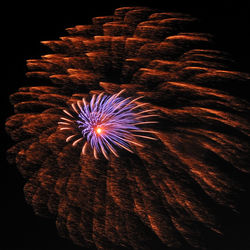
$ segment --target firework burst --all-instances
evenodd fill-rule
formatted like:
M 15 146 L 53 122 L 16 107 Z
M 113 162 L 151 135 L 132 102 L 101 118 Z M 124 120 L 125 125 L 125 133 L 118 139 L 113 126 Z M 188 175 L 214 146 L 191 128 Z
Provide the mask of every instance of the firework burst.
M 211 34 L 201 33 L 200 22 L 187 14 L 175 13 L 151 9 L 146 7 L 123 7 L 115 10 L 112 16 L 93 17 L 91 24 L 67 28 L 67 34 L 58 40 L 41 42 L 51 49 L 51 53 L 40 58 L 27 60 L 27 75 L 35 84 L 21 88 L 9 97 L 15 112 L 6 122 L 6 130 L 15 143 L 8 151 L 8 159 L 11 164 L 15 164 L 25 180 L 24 193 L 27 201 L 38 215 L 55 219 L 59 235 L 85 248 L 92 247 L 100 250 L 123 249 L 232 249 L 246 249 L 243 245 L 249 241 L 249 210 L 250 170 L 249 166 L 250 146 L 249 102 L 244 99 L 248 90 L 250 74 L 237 71 L 239 67 L 227 53 L 217 50 Z
M 82 149 L 82 154 L 86 154 L 86 147 L 90 144 L 93 150 L 94 156 L 98 160 L 98 153 L 103 154 L 106 159 L 109 159 L 108 155 L 110 151 L 118 158 L 118 153 L 116 148 L 121 148 L 133 153 L 132 148 L 134 146 L 144 147 L 138 142 L 138 138 L 157 140 L 153 135 L 155 131 L 142 129 L 139 126 L 157 123 L 157 121 L 148 120 L 148 118 L 155 117 L 158 115 L 152 113 L 155 109 L 144 109 L 147 103 L 138 103 L 138 100 L 142 98 L 142 96 L 133 99 L 130 97 L 124 98 L 120 96 L 125 90 L 121 90 L 120 92 L 113 95 L 105 95 L 102 93 L 97 96 L 93 95 L 88 105 L 87 101 L 84 98 L 80 101 L 71 104 L 71 106 L 73 113 L 67 110 L 63 110 L 67 117 L 61 117 L 61 121 L 57 123 L 61 126 L 59 130 L 68 130 L 72 131 L 72 124 L 77 125 L 78 131 L 80 130 L 81 133 L 72 134 L 66 138 L 66 142 L 73 141 L 72 145 L 74 146 L 85 139 Z

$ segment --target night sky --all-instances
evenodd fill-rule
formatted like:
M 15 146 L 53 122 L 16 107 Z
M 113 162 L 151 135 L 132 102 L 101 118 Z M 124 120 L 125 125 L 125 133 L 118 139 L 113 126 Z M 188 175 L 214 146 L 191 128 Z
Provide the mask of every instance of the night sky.
M 2 72 L 3 78 L 1 84 L 2 88 L 1 95 L 2 106 L 1 115 L 3 115 L 2 122 L 1 137 L 2 169 L 1 173 L 2 195 L 1 209 L 5 209 L 1 214 L 1 227 L 3 231 L 1 235 L 0 249 L 68 249 L 72 250 L 83 249 L 74 245 L 70 241 L 59 238 L 56 228 L 54 220 L 42 218 L 35 215 L 31 207 L 27 205 L 24 199 L 23 188 L 24 182 L 21 176 L 15 167 L 8 164 L 5 158 L 5 151 L 13 144 L 4 130 L 4 120 L 14 112 L 8 100 L 8 96 L 22 86 L 26 85 L 27 80 L 25 77 L 26 68 L 25 61 L 31 58 L 39 58 L 41 54 L 45 54 L 49 51 L 39 43 L 40 41 L 58 39 L 58 37 L 66 35 L 65 28 L 80 24 L 86 24 L 90 23 L 92 17 L 99 16 L 112 15 L 115 8 L 134 5 L 145 6 L 160 8 L 169 12 L 174 11 L 187 13 L 201 20 L 201 24 L 204 28 L 204 32 L 208 32 L 213 34 L 217 43 L 217 47 L 222 50 L 227 51 L 239 62 L 239 67 L 242 71 L 250 72 L 248 60 L 250 53 L 250 31 L 249 27 L 250 21 L 250 4 L 246 1 L 245 5 L 240 3 L 230 4 L 229 1 L 216 1 L 219 3 L 208 1 L 200 1 L 196 3 L 192 1 L 169 1 L 165 0 L 143 1 L 103 1 L 100 5 L 99 1 L 94 0 L 89 3 L 84 3 L 88 1 L 60 1 L 57 5 L 53 0 L 48 3 L 40 1 L 35 1 L 25 4 L 21 1 L 16 4 L 10 2 L 7 7 L 2 8 L 2 14 L 7 13 L 2 24 L 2 34 L 1 38 L 6 43 L 2 48 L 2 53 L 7 53 L 6 59 L 1 61 L 7 62 L 7 69 Z

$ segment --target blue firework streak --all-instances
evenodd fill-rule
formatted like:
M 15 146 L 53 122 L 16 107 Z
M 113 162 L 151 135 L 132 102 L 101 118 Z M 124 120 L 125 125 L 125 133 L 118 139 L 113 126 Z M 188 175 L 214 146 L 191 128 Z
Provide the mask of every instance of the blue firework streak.
M 97 96 L 94 94 L 88 104 L 84 98 L 82 100 L 72 104 L 71 105 L 74 114 L 67 110 L 63 110 L 67 117 L 61 117 L 62 121 L 58 123 L 61 125 L 61 130 L 71 130 L 73 123 L 76 123 L 78 128 L 81 132 L 81 137 L 76 140 L 77 134 L 73 134 L 66 138 L 67 142 L 73 139 L 75 139 L 72 145 L 74 146 L 84 139 L 85 141 L 82 148 L 82 154 L 85 154 L 87 145 L 90 144 L 93 150 L 94 156 L 97 160 L 99 154 L 103 154 L 106 159 L 109 159 L 108 155 L 111 152 L 118 157 L 117 148 L 122 148 L 132 153 L 132 145 L 137 146 L 144 146 L 138 142 L 137 138 L 156 140 L 156 138 L 152 136 L 155 131 L 142 129 L 139 127 L 145 124 L 157 123 L 157 121 L 151 121 L 146 119 L 157 115 L 151 113 L 154 109 L 143 109 L 146 103 L 138 103 L 138 100 L 143 97 L 138 97 L 134 99 L 130 97 L 124 98 L 119 95 L 125 91 L 123 90 L 113 95 L 105 95 L 102 93 Z

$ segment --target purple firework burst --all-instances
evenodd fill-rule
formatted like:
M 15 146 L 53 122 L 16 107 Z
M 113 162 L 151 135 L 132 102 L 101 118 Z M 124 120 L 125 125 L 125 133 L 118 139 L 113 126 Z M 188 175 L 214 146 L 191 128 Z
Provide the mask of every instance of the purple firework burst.
M 130 97 L 124 98 L 120 96 L 125 90 L 121 90 L 120 92 L 113 95 L 104 95 L 104 93 L 97 95 L 93 95 L 89 103 L 84 98 L 80 101 L 71 104 L 73 114 L 67 110 L 63 110 L 67 117 L 61 117 L 60 126 L 60 130 L 71 130 L 73 124 L 76 124 L 81 133 L 79 139 L 79 133 L 73 134 L 66 138 L 66 142 L 73 140 L 73 146 L 74 146 L 84 139 L 82 150 L 82 154 L 86 153 L 86 147 L 90 144 L 93 150 L 94 156 L 98 160 L 98 153 L 103 154 L 106 159 L 109 159 L 108 155 L 110 151 L 118 158 L 117 148 L 122 148 L 132 153 L 133 153 L 131 146 L 144 146 L 136 140 L 140 137 L 141 138 L 155 140 L 157 139 L 153 135 L 155 131 L 142 129 L 139 126 L 147 124 L 157 123 L 157 121 L 146 120 L 157 115 L 152 113 L 155 109 L 144 109 L 146 103 L 141 103 L 137 101 L 143 97 L 138 97 L 134 99 Z

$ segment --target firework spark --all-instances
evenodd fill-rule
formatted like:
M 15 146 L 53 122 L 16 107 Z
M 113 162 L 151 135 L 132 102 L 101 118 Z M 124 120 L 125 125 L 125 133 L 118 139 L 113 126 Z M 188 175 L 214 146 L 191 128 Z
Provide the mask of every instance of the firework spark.
M 125 90 L 121 90 L 120 92 L 113 95 L 105 95 L 102 93 L 97 96 L 93 95 L 89 104 L 88 105 L 84 98 L 76 103 L 71 104 L 72 111 L 74 111 L 74 114 L 66 110 L 63 110 L 67 117 L 61 117 L 61 120 L 58 125 L 61 125 L 60 130 L 71 130 L 72 123 L 76 122 L 78 127 L 81 132 L 80 137 L 74 134 L 66 138 L 66 141 L 74 140 L 72 145 L 74 146 L 84 139 L 85 141 L 82 148 L 82 154 L 85 154 L 87 145 L 90 144 L 93 150 L 94 156 L 98 160 L 98 153 L 102 153 L 108 161 L 108 152 L 112 152 L 117 157 L 119 156 L 116 148 L 122 148 L 132 153 L 133 153 L 132 146 L 134 145 L 142 147 L 144 146 L 138 142 L 138 138 L 143 138 L 153 140 L 157 140 L 153 135 L 155 131 L 141 129 L 138 125 L 144 125 L 157 123 L 157 121 L 147 120 L 149 118 L 158 116 L 156 114 L 152 114 L 153 109 L 142 109 L 147 103 L 138 103 L 137 101 L 143 97 L 141 96 L 133 99 L 130 97 L 124 98 L 120 96 Z

